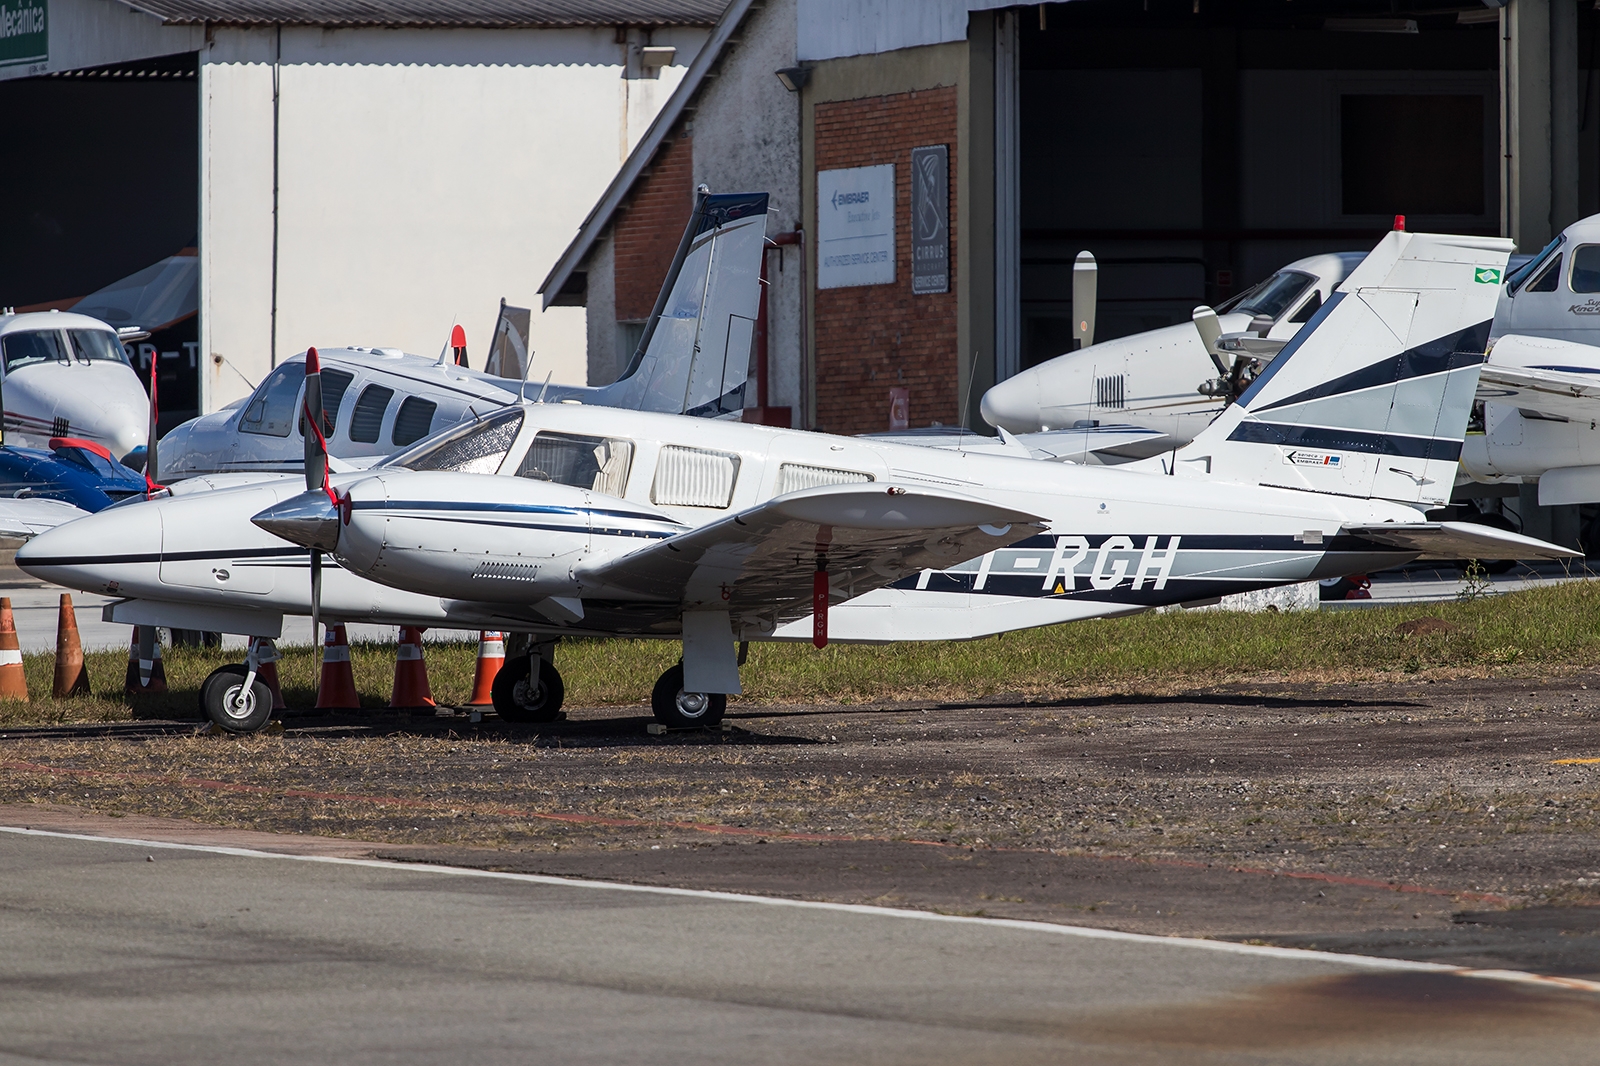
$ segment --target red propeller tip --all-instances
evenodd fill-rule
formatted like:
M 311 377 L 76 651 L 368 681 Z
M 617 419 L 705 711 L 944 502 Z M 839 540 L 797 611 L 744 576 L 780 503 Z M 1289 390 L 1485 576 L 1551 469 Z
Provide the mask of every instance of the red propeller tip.
M 466 338 L 464 328 L 458 324 L 453 327 L 451 334 L 450 343 L 452 348 L 462 348 L 467 346 Z

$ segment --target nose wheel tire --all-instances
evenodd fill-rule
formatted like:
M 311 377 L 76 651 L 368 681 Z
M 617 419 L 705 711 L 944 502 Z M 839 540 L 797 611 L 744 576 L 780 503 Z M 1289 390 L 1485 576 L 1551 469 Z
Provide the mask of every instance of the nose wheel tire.
M 656 683 L 652 695 L 652 707 L 655 717 L 666 726 L 676 728 L 718 725 L 723 719 L 726 709 L 726 693 L 693 693 L 684 691 L 684 674 L 682 664 L 678 664 L 663 673 Z
M 564 698 L 564 684 L 558 671 L 550 662 L 541 658 L 537 681 L 531 683 L 530 657 L 517 656 L 506 660 L 492 682 L 491 693 L 494 708 L 504 721 L 521 724 L 547 723 L 557 720 Z
M 271 690 L 257 677 L 247 691 L 244 684 L 248 671 L 244 664 L 228 664 L 212 672 L 201 685 L 199 697 L 202 714 L 219 728 L 230 733 L 252 733 L 264 727 L 271 717 L 273 702 Z

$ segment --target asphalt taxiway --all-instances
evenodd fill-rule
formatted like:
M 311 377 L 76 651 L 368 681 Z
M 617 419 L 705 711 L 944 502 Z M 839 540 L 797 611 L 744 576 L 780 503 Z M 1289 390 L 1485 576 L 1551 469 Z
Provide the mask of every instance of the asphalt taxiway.
M 1021 922 L 353 859 L 283 838 L 285 855 L 240 848 L 15 832 L 0 836 L 0 1063 L 601 1062 L 1009 1063 L 1404 1062 L 1591 1062 L 1600 994 L 1400 962 Z

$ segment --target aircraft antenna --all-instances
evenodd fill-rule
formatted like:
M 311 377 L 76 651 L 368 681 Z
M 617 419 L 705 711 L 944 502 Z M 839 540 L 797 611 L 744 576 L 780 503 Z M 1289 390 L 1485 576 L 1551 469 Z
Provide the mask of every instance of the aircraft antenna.
M 548 373 L 546 378 L 534 403 L 542 404 L 549 385 L 553 376 L 553 370 Z

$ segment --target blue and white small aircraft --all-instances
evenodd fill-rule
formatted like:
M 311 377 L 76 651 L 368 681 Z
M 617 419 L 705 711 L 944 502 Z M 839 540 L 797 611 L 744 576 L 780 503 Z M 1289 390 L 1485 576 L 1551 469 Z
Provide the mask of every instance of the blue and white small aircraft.
M 530 635 L 533 654 L 508 661 L 496 684 L 496 709 L 509 721 L 549 721 L 562 702 L 552 643 L 563 635 L 681 638 L 684 660 L 656 681 L 652 709 L 668 724 L 714 723 L 739 685 L 736 643 L 749 640 L 880 641 L 966 639 L 1035 626 L 1215 600 L 1220 595 L 1382 568 L 1417 558 L 1572 557 L 1571 550 L 1484 526 L 1427 521 L 1423 514 L 1449 497 L 1510 243 L 1498 238 L 1392 233 L 1351 273 L 1257 381 L 1186 448 L 1118 468 L 1035 462 L 712 420 L 573 404 L 518 403 L 430 438 L 367 471 L 328 472 L 317 434 L 307 444 L 306 476 L 116 507 L 38 536 L 18 553 L 18 564 L 36 578 L 127 598 L 107 610 L 109 620 L 276 636 L 285 612 L 341 620 L 506 630 Z M 266 723 L 272 701 L 250 672 L 209 690 L 208 712 L 223 728 L 244 732 Z M 317 411 L 318 374 L 310 373 L 307 410 Z

